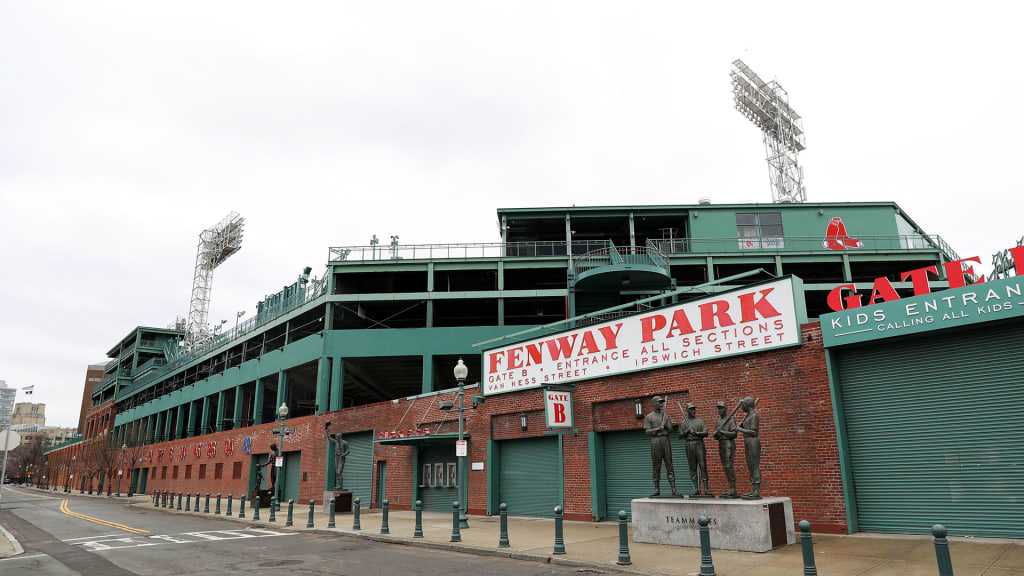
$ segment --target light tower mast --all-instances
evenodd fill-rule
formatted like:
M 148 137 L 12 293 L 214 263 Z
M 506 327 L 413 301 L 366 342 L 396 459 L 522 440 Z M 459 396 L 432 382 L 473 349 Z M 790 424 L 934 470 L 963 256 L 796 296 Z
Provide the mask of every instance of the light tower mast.
M 212 285 L 213 270 L 240 249 L 243 235 L 244 219 L 238 213 L 232 212 L 217 224 L 203 231 L 199 236 L 200 240 L 198 246 L 193 285 L 185 338 L 185 347 L 190 348 L 212 336 L 208 321 L 209 304 Z
M 732 63 L 731 75 L 735 107 L 763 132 L 769 170 L 773 201 L 777 203 L 798 203 L 806 201 L 802 170 L 797 161 L 798 152 L 805 149 L 804 136 L 801 117 L 789 106 L 787 93 L 777 81 L 765 82 L 744 63 L 738 59 Z

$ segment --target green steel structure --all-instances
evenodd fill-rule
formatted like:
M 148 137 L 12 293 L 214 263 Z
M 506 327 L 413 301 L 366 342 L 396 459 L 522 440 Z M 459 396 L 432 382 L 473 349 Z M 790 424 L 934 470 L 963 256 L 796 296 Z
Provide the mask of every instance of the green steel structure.
M 93 392 L 94 406 L 116 402 L 115 435 L 157 442 L 275 421 L 275 407 L 287 401 L 295 418 L 450 388 L 451 368 L 461 356 L 473 375 L 480 375 L 479 343 L 531 330 L 559 328 L 559 322 L 693 286 L 701 292 L 725 290 L 776 275 L 793 274 L 803 279 L 809 318 L 826 312 L 825 295 L 840 282 L 868 292 L 875 277 L 889 276 L 900 293 L 910 291 L 910 283 L 899 283 L 898 272 L 958 259 L 939 236 L 926 235 L 895 203 L 873 203 L 693 205 L 498 209 L 500 236 L 494 243 L 427 245 L 354 246 L 330 248 L 326 275 L 310 282 L 308 267 L 298 280 L 258 303 L 256 316 L 181 356 L 170 343 L 182 337 L 182 330 L 138 327 L 110 350 L 107 376 Z M 947 285 L 941 278 L 934 280 L 936 291 Z

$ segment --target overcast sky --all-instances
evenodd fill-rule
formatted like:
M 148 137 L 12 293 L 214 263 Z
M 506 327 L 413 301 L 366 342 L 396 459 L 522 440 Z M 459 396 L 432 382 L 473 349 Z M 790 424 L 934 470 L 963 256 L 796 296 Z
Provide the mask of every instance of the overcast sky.
M 991 254 L 1022 237 L 1022 95 L 1020 9 L 1012 4 L 879 3 L 790 5 L 785 2 L 369 2 L 290 3 L 230 2 L 49 2 L 4 0 L 0 13 L 0 378 L 17 387 L 35 385 L 34 401 L 47 403 L 47 425 L 76 426 L 86 365 L 106 361 L 105 352 L 137 325 L 164 326 L 188 310 L 198 233 L 234 210 L 247 219 L 243 249 L 215 272 L 210 320 L 229 319 L 294 279 L 307 264 L 322 275 L 330 246 L 365 245 L 374 233 L 385 243 L 395 234 L 402 244 L 497 241 L 497 207 L 693 203 L 703 195 L 718 203 L 771 201 L 760 132 L 733 109 L 728 72 L 733 59 L 741 58 L 765 79 L 779 79 L 804 121 L 808 149 L 800 155 L 809 201 L 897 201 L 926 232 L 942 235 L 962 256 L 980 255 L 987 273 Z

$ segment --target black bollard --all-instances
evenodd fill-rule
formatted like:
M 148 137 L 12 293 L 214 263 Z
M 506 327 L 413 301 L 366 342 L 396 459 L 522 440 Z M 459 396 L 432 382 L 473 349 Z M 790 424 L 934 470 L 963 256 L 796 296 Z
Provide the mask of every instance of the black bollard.
M 314 511 L 315 501 L 311 499 L 309 502 L 308 518 L 306 528 L 314 528 Z
M 804 567 L 803 572 L 804 576 L 817 576 L 818 574 L 815 563 L 813 548 L 813 544 L 811 532 L 811 526 L 810 522 L 806 520 L 802 520 L 798 525 L 801 532 L 801 543 Z
M 179 510 L 178 511 L 182 510 L 182 503 L 183 495 L 180 493 L 178 493 L 178 496 L 176 510 Z
M 389 512 L 389 500 L 385 499 L 382 502 L 382 521 L 380 533 L 383 534 L 389 534 L 388 518 Z
M 276 521 L 275 511 L 277 507 L 277 501 L 276 496 L 272 496 L 271 501 L 269 519 L 268 519 L 271 523 Z
M 155 491 L 154 496 L 154 507 L 159 507 L 160 501 L 160 493 Z
M 620 565 L 631 565 L 631 560 L 629 552 L 628 537 L 627 514 L 623 509 L 618 513 L 619 527 L 619 550 L 617 564 Z
M 415 513 L 415 522 L 414 529 L 413 538 L 422 538 L 424 537 L 422 529 L 422 500 L 417 500 L 414 505 Z
M 353 506 L 353 530 L 361 530 L 360 519 L 361 499 L 357 497 L 354 499 Z
M 204 507 L 204 513 L 208 514 L 210 513 L 210 509 L 209 505 L 210 501 L 210 493 L 207 492 L 205 496 Z
M 185 507 L 185 511 L 191 511 L 191 493 L 190 491 L 187 495 Z M 197 496 L 198 498 L 198 493 Z
M 450 540 L 452 542 L 461 542 L 461 538 L 459 526 L 459 502 L 455 501 L 453 504 L 453 521 L 452 532 Z
M 251 500 L 252 514 L 252 521 L 260 521 L 260 509 L 261 499 L 258 494 Z
M 505 548 L 510 547 L 510 544 L 508 536 L 508 520 L 507 503 L 501 503 L 499 507 L 500 525 L 500 530 L 498 548 Z
M 168 491 L 164 490 L 162 496 L 162 508 L 167 508 L 168 492 Z
M 932 533 L 934 537 L 934 543 L 939 572 L 939 576 L 953 576 L 953 571 L 947 538 L 947 530 L 942 524 L 937 524 L 932 527 Z
M 698 520 L 700 537 L 701 559 L 700 576 L 716 576 L 715 568 L 712 561 L 709 531 L 709 519 L 702 515 Z
M 219 492 L 216 496 L 215 512 L 216 516 L 221 514 L 221 497 L 222 497 L 220 493 Z
M 294 500 L 289 498 L 288 503 L 288 508 L 286 520 L 285 525 L 287 527 L 293 526 L 293 512 Z
M 563 510 L 561 506 L 556 506 L 554 509 L 554 516 L 555 538 L 553 554 L 559 555 L 566 554 L 564 543 L 563 530 Z
M 329 518 L 327 528 L 336 528 L 335 519 L 335 506 L 336 502 L 333 496 L 329 501 Z
M 246 495 L 242 494 L 240 498 L 239 513 L 238 517 L 245 519 L 245 505 Z
M 229 517 L 232 515 L 232 510 L 233 494 L 229 493 L 227 497 L 227 502 L 226 513 L 225 515 Z
M 200 512 L 200 494 L 198 491 L 195 496 L 194 508 L 194 512 Z

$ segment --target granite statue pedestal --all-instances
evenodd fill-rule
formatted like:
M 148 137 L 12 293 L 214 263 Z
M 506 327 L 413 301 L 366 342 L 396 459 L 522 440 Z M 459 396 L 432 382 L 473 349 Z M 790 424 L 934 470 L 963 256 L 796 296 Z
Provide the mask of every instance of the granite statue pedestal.
M 323 499 L 322 512 L 329 515 L 330 499 L 335 498 L 335 514 L 351 513 L 353 509 L 353 492 L 350 490 L 329 490 L 323 492 Z
M 708 517 L 712 549 L 764 552 L 796 542 L 791 498 L 785 497 L 767 497 L 760 500 L 716 499 L 644 498 L 631 500 L 632 510 L 633 540 L 639 542 L 700 547 L 698 518 L 703 515 Z

